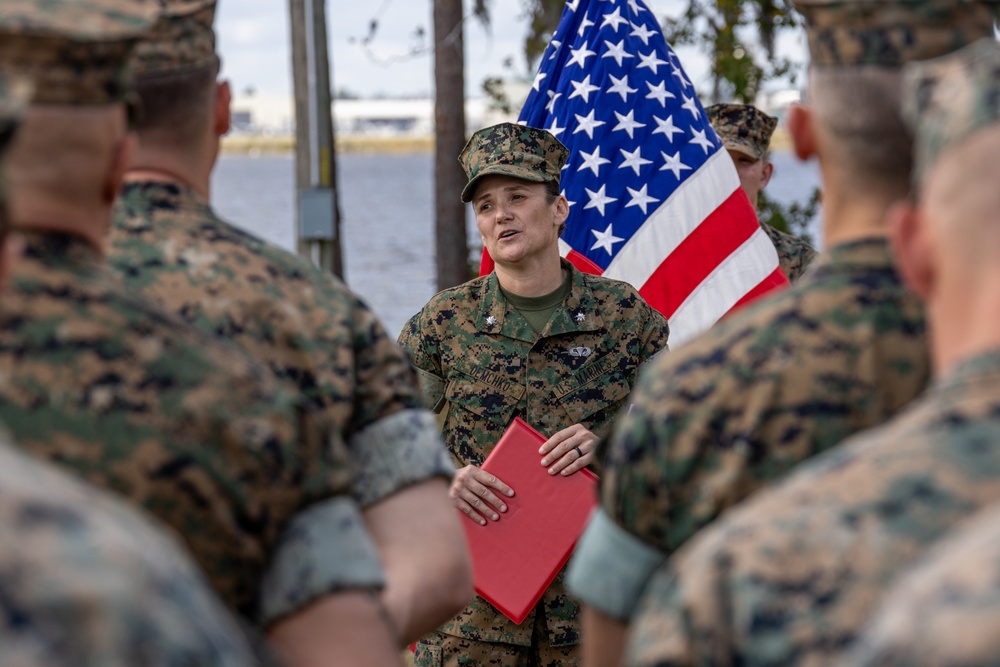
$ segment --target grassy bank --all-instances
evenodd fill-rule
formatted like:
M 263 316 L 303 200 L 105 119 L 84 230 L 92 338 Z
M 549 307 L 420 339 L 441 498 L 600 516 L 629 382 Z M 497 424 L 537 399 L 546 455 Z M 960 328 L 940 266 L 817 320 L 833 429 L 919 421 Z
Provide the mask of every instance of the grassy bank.
M 338 137 L 336 144 L 338 152 L 347 153 L 401 153 L 430 152 L 433 148 L 433 137 L 361 137 L 354 136 L 350 137 Z M 254 154 L 252 155 L 290 153 L 294 151 L 295 142 L 293 136 L 258 136 L 241 135 L 223 137 L 221 151 L 225 154 Z

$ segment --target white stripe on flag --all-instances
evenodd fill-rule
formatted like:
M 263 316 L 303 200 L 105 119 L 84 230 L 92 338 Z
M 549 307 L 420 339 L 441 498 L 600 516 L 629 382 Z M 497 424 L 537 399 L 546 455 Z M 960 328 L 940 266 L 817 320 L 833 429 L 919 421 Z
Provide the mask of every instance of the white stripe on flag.
M 758 229 L 747 241 L 720 263 L 712 273 L 694 289 L 669 320 L 671 349 L 681 345 L 710 327 L 724 315 L 746 294 L 772 273 L 778 266 L 778 257 L 773 244 L 762 228 Z
M 642 287 L 664 261 L 684 240 L 695 229 L 740 187 L 739 177 L 728 153 L 723 149 L 711 156 L 701 169 L 678 187 L 671 197 L 649 216 L 641 227 L 620 251 L 605 271 L 604 276 L 628 282 L 638 289 Z

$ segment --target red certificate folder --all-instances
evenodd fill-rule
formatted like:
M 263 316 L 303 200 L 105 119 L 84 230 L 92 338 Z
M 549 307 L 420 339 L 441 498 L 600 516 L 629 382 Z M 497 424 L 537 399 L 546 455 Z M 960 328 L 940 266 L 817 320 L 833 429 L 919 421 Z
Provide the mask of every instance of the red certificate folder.
M 547 438 L 519 418 L 515 418 L 495 446 L 481 467 L 509 485 L 516 492 L 512 498 L 499 495 L 508 506 L 507 512 L 501 513 L 499 521 L 487 520 L 487 526 L 481 526 L 460 511 L 474 566 L 474 581 L 476 592 L 518 625 L 523 622 L 567 561 L 597 502 L 596 485 L 598 477 L 586 468 L 568 476 L 549 475 L 538 451 Z

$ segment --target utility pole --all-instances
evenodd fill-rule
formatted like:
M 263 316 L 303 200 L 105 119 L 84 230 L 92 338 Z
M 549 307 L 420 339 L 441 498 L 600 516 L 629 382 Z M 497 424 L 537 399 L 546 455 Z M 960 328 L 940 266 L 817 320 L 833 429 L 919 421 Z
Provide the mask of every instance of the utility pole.
M 289 0 L 296 129 L 296 169 L 298 253 L 317 263 L 319 267 L 343 279 L 344 275 L 340 228 L 340 211 L 337 182 L 335 143 L 332 116 L 332 106 L 326 20 L 326 0 Z
M 457 159 L 466 142 L 463 20 L 464 16 L 462 0 L 433 0 L 434 39 L 435 45 L 434 75 L 435 81 L 435 234 L 437 277 L 437 288 L 441 290 L 460 284 L 469 279 L 468 256 L 469 252 L 466 225 L 466 206 L 461 202 L 460 195 L 466 181 L 465 175 Z

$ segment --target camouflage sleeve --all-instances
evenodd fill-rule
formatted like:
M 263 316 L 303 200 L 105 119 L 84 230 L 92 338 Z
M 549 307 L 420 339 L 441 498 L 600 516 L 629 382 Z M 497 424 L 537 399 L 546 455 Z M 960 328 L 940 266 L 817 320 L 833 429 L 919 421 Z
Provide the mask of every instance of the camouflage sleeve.
M 589 605 L 616 619 L 626 621 L 632 616 L 641 594 L 650 576 L 664 560 L 664 555 L 615 524 L 602 509 L 598 509 L 591 518 L 575 551 L 567 573 L 567 584 L 571 593 Z
M 994 508 L 957 531 L 943 538 L 918 566 L 912 569 L 895 583 L 856 646 L 843 664 L 865 667 L 878 665 L 883 666 L 943 667 L 953 665 L 973 667 L 995 665 L 1000 654 L 1000 508 Z
M 659 353 L 668 351 L 669 326 L 666 316 L 646 304 L 647 314 L 647 320 L 644 327 L 645 334 L 644 339 L 644 347 L 639 356 L 640 365 L 644 366 L 651 360 L 658 357 Z
M 690 625 L 687 621 L 683 590 L 681 583 L 667 561 L 654 573 L 647 586 L 631 624 L 628 642 L 624 652 L 626 667 L 650 667 L 662 665 L 691 666 L 701 664 L 732 664 L 729 660 L 723 659 L 717 663 L 707 660 L 708 656 L 699 655 L 696 650 L 697 644 L 692 641 Z M 723 642 L 719 642 L 720 653 L 724 653 Z
M 398 342 L 407 351 L 418 374 L 423 397 L 423 406 L 437 413 L 445 406 L 445 381 L 438 361 L 428 340 L 422 321 L 423 310 L 410 319 L 403 328 L 400 334 Z
M 355 454 L 357 473 L 356 499 L 363 509 L 401 489 L 433 477 L 443 477 L 450 480 L 454 473 L 454 466 L 442 439 L 434 417 L 430 411 L 413 409 L 395 413 L 380 420 L 348 439 L 348 446 Z
M 248 638 L 171 536 L 158 530 L 141 514 L 112 497 L 13 451 L 4 443 L 0 447 L 0 553 L 0 588 L 5 612 L 0 625 L 3 664 L 30 667 L 113 667 L 148 666 L 249 667 L 260 663 Z
M 347 436 L 347 445 L 353 455 L 357 468 L 356 498 L 362 507 L 367 507 L 407 487 L 435 477 L 451 477 L 454 469 L 432 414 L 423 409 L 418 377 L 404 350 L 388 336 L 379 321 L 364 304 L 358 302 L 355 311 L 355 351 L 358 378 L 355 399 L 355 430 Z
M 261 584 L 258 622 L 266 627 L 283 617 L 292 614 L 325 596 L 349 589 L 381 589 L 384 585 L 384 575 L 374 543 L 365 528 L 358 506 L 352 499 L 341 497 L 315 504 L 294 517 L 284 532 L 273 554 Z

